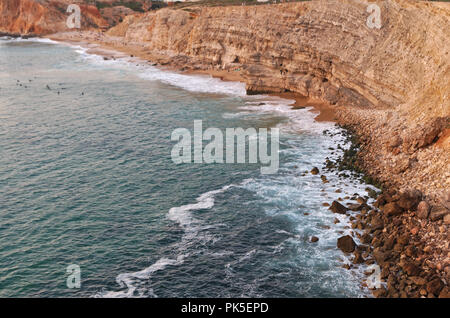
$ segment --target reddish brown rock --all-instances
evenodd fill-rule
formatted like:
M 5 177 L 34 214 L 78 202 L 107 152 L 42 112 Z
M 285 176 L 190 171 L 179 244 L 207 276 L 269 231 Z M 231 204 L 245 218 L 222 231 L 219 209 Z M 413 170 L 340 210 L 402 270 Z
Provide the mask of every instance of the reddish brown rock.
M 360 264 L 364 263 L 364 259 L 361 253 L 357 251 L 354 252 L 354 256 L 353 263 L 356 264 Z
M 444 287 L 441 291 L 439 295 L 439 298 L 450 298 L 450 289 L 447 285 L 446 287 Z
M 420 272 L 420 268 L 415 264 L 411 262 L 404 262 L 406 263 L 402 264 L 402 269 L 410 276 L 417 276 Z
M 383 208 L 383 211 L 384 215 L 389 217 L 391 216 L 400 215 L 403 211 L 401 207 L 396 204 L 398 203 L 394 202 L 389 202 L 391 203 L 387 203 Z
M 371 221 L 371 229 L 374 230 L 380 230 L 384 228 L 384 222 L 381 216 L 382 215 L 377 215 L 379 216 L 374 216 Z
M 338 202 L 337 201 L 333 201 L 332 204 L 329 209 L 330 210 L 334 213 L 342 214 L 346 214 L 347 210 L 347 208 Z
M 450 214 L 446 214 L 444 217 L 444 222 L 446 225 L 450 225 Z
M 437 206 L 433 206 L 430 212 L 429 218 L 431 219 L 429 220 L 436 221 L 442 219 L 447 215 L 450 213 L 450 211 L 445 208 L 445 207 L 435 205 Z
M 351 253 L 355 250 L 356 246 L 356 244 L 351 236 L 348 235 L 340 237 L 337 241 L 337 247 L 346 253 Z
M 372 238 L 370 234 L 366 233 L 364 233 L 361 238 L 361 242 L 364 244 L 369 244 L 372 240 Z
M 422 193 L 418 190 L 408 190 L 403 192 L 399 195 L 399 198 L 396 203 L 397 203 L 399 207 L 405 210 L 413 210 L 416 208 L 420 201 L 422 197 Z
M 374 252 L 373 250 L 373 255 L 378 264 L 382 266 L 386 261 L 389 257 L 389 253 L 388 252 L 384 252 L 379 248 L 375 248 Z

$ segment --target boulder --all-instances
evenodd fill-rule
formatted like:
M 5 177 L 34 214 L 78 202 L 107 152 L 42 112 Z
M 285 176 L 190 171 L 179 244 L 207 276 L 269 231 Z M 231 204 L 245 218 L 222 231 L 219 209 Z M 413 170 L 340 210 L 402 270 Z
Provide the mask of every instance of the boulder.
M 311 237 L 311 242 L 313 242 L 313 243 L 318 241 L 320 239 L 318 237 L 314 236 Z
M 373 252 L 373 256 L 379 265 L 383 265 L 389 257 L 389 253 L 385 252 L 384 252 L 379 248 L 375 248 Z
M 403 211 L 403 209 L 395 202 L 391 202 L 384 205 L 383 210 L 385 216 L 393 216 L 400 215 Z
M 447 285 L 446 287 L 444 287 L 441 291 L 439 295 L 439 298 L 448 298 L 446 299 L 450 298 L 450 289 Z
M 359 204 L 361 203 L 356 203 L 354 204 L 348 204 L 348 209 L 352 210 L 353 211 L 360 211 L 365 208 L 367 209 L 370 208 L 366 203 Z
M 369 244 L 372 240 L 372 238 L 370 234 L 366 233 L 364 233 L 361 238 L 361 242 L 364 244 Z
M 436 221 L 442 219 L 447 215 L 450 213 L 450 211 L 445 208 L 445 207 L 435 205 L 437 206 L 433 206 L 430 212 L 429 219 L 430 217 L 431 221 Z
M 340 237 L 337 241 L 337 247 L 346 253 L 352 253 L 356 248 L 356 244 L 351 236 L 348 235 Z
M 427 219 L 429 215 L 430 211 L 430 205 L 425 201 L 421 201 L 418 205 L 416 215 L 421 219 Z
M 387 203 L 387 199 L 385 195 L 384 194 L 380 194 L 376 199 L 376 200 L 374 204 L 375 207 L 379 208 L 386 204 Z
M 356 264 L 360 264 L 364 263 L 364 259 L 361 253 L 357 251 L 354 252 L 354 256 L 353 263 Z
M 314 167 L 310 172 L 312 173 L 310 174 L 317 175 L 319 173 L 319 169 L 316 167 Z
M 427 292 L 432 294 L 436 296 L 438 296 L 443 288 L 444 288 L 444 284 L 443 283 L 439 278 L 435 278 L 426 284 L 426 288 Z
M 446 214 L 444 217 L 444 223 L 448 225 L 450 225 L 450 214 Z
M 403 262 L 405 263 L 401 264 L 402 269 L 410 276 L 416 276 L 420 273 L 420 269 L 418 266 L 411 262 Z
M 415 209 L 419 203 L 422 197 L 422 193 L 418 190 L 407 190 L 399 195 L 399 198 L 397 202 L 398 206 L 403 209 L 406 210 L 415 210 Z
M 329 209 L 334 213 L 342 214 L 346 214 L 346 213 L 348 209 L 344 206 L 338 202 L 337 201 L 333 201 L 332 204 Z
M 411 281 L 415 284 L 419 286 L 425 285 L 426 283 L 426 279 L 418 276 L 413 276 L 409 278 L 411 279 Z

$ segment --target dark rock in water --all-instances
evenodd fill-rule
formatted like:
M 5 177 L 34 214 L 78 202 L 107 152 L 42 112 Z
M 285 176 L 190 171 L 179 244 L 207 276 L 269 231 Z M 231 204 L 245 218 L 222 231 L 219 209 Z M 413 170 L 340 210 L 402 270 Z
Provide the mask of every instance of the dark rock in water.
M 334 213 L 342 214 L 346 214 L 347 210 L 347 208 L 338 202 L 337 201 L 333 201 L 332 204 L 329 209 Z
M 319 169 L 316 167 L 315 167 L 311 170 L 311 174 L 316 175 L 319 173 Z
M 340 237 L 337 241 L 337 247 L 346 253 L 351 253 L 355 250 L 356 246 L 356 244 L 351 236 L 348 235 Z
M 320 239 L 318 237 L 314 236 L 311 237 L 311 242 L 316 242 Z
M 400 215 L 403 211 L 403 209 L 395 202 L 389 202 L 391 203 L 387 203 L 383 208 L 383 211 L 385 216 L 393 216 Z
M 373 252 L 373 256 L 379 265 L 382 266 L 386 261 L 389 257 L 389 252 L 384 252 L 379 248 L 375 248 Z
M 421 219 L 427 219 L 429 215 L 430 211 L 430 205 L 425 201 L 421 201 L 418 205 L 416 215 Z
M 448 214 L 444 216 L 444 224 L 449 225 L 450 225 L 450 214 Z
M 367 200 L 361 197 L 359 197 L 355 200 L 360 204 L 366 204 Z

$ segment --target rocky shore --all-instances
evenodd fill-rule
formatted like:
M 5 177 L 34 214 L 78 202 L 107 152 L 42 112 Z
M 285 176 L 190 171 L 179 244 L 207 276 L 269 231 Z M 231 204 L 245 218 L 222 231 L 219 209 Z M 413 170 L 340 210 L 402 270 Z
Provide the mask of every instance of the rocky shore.
M 449 223 L 450 213 L 450 63 L 450 4 L 408 0 L 375 1 L 382 9 L 382 26 L 379 30 L 366 27 L 368 0 L 318 0 L 303 3 L 217 8 L 191 8 L 187 10 L 164 9 L 149 13 L 127 16 L 124 21 L 105 33 L 97 30 L 65 32 L 52 35 L 53 39 L 64 41 L 81 41 L 124 52 L 130 56 L 138 57 L 160 66 L 188 72 L 206 73 L 228 80 L 239 80 L 246 83 L 248 94 L 262 93 L 295 94 L 300 107 L 314 101 L 322 112 L 331 112 L 329 119 L 334 119 L 351 133 L 353 145 L 339 162 L 325 162 L 325 169 L 352 169 L 365 174 L 365 181 L 381 187 L 381 194 L 369 193 L 377 199 L 373 205 L 367 203 L 367 198 L 357 197 L 349 205 L 330 201 L 330 213 L 348 214 L 355 230 L 354 236 L 344 237 L 336 244 L 346 253 L 353 254 L 353 265 L 377 263 L 381 268 L 383 287 L 372 291 L 376 297 L 449 297 L 450 271 Z M 354 243 L 355 236 L 361 244 Z M 65 31 L 59 27 L 53 31 Z
M 378 180 L 364 175 L 362 180 L 368 183 L 374 183 L 382 189 L 379 193 L 367 188 L 368 195 L 363 197 L 357 196 L 348 199 L 347 204 L 334 200 L 330 205 L 330 212 L 348 215 L 353 230 L 351 235 L 347 235 L 338 239 L 337 247 L 352 258 L 352 265 L 343 265 L 349 270 L 359 266 L 377 264 L 380 268 L 380 277 L 382 285 L 378 288 L 371 288 L 375 297 L 410 298 L 450 298 L 450 260 L 449 235 L 450 215 L 448 211 L 448 206 L 431 205 L 421 191 L 414 189 L 399 191 L 394 187 L 389 187 Z M 357 135 L 349 133 L 352 145 L 337 162 L 326 161 L 323 168 L 337 172 L 350 169 L 359 173 L 363 171 L 358 162 L 362 162 L 359 152 L 360 146 Z M 372 205 L 368 203 L 369 196 L 376 199 Z M 374 271 L 366 271 L 367 277 L 374 275 Z M 318 175 L 319 170 L 310 172 Z M 356 237 L 361 244 L 355 243 Z M 362 286 L 371 287 L 367 283 Z

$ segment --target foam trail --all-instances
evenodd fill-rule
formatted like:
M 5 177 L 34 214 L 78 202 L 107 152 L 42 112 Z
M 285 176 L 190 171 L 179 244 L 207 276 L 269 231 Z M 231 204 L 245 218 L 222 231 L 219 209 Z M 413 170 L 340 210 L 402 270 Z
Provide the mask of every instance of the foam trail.
M 199 235 L 199 231 L 212 226 L 202 226 L 200 221 L 194 218 L 190 211 L 204 209 L 211 209 L 214 205 L 214 196 L 225 191 L 235 185 L 231 184 L 223 187 L 217 190 L 210 191 L 202 194 L 196 199 L 197 203 L 174 207 L 169 210 L 167 217 L 171 220 L 177 223 L 183 228 L 184 232 L 181 241 L 174 245 L 173 249 L 179 251 L 176 259 L 163 257 L 158 260 L 153 264 L 146 268 L 140 271 L 131 273 L 122 273 L 117 276 L 116 281 L 122 288 L 127 288 L 123 291 L 110 291 L 96 295 L 96 297 L 114 298 L 123 297 L 136 297 L 135 294 L 138 289 L 137 283 L 141 280 L 149 280 L 155 272 L 162 270 L 167 266 L 177 266 L 182 264 L 185 258 L 191 255 L 190 253 L 181 253 L 180 251 L 185 251 L 188 246 L 195 245 L 200 241 L 206 240 L 207 241 L 212 238 L 204 235 Z M 154 297 L 158 297 L 152 290 L 148 290 L 149 294 Z M 142 296 L 142 293 L 137 297 Z

